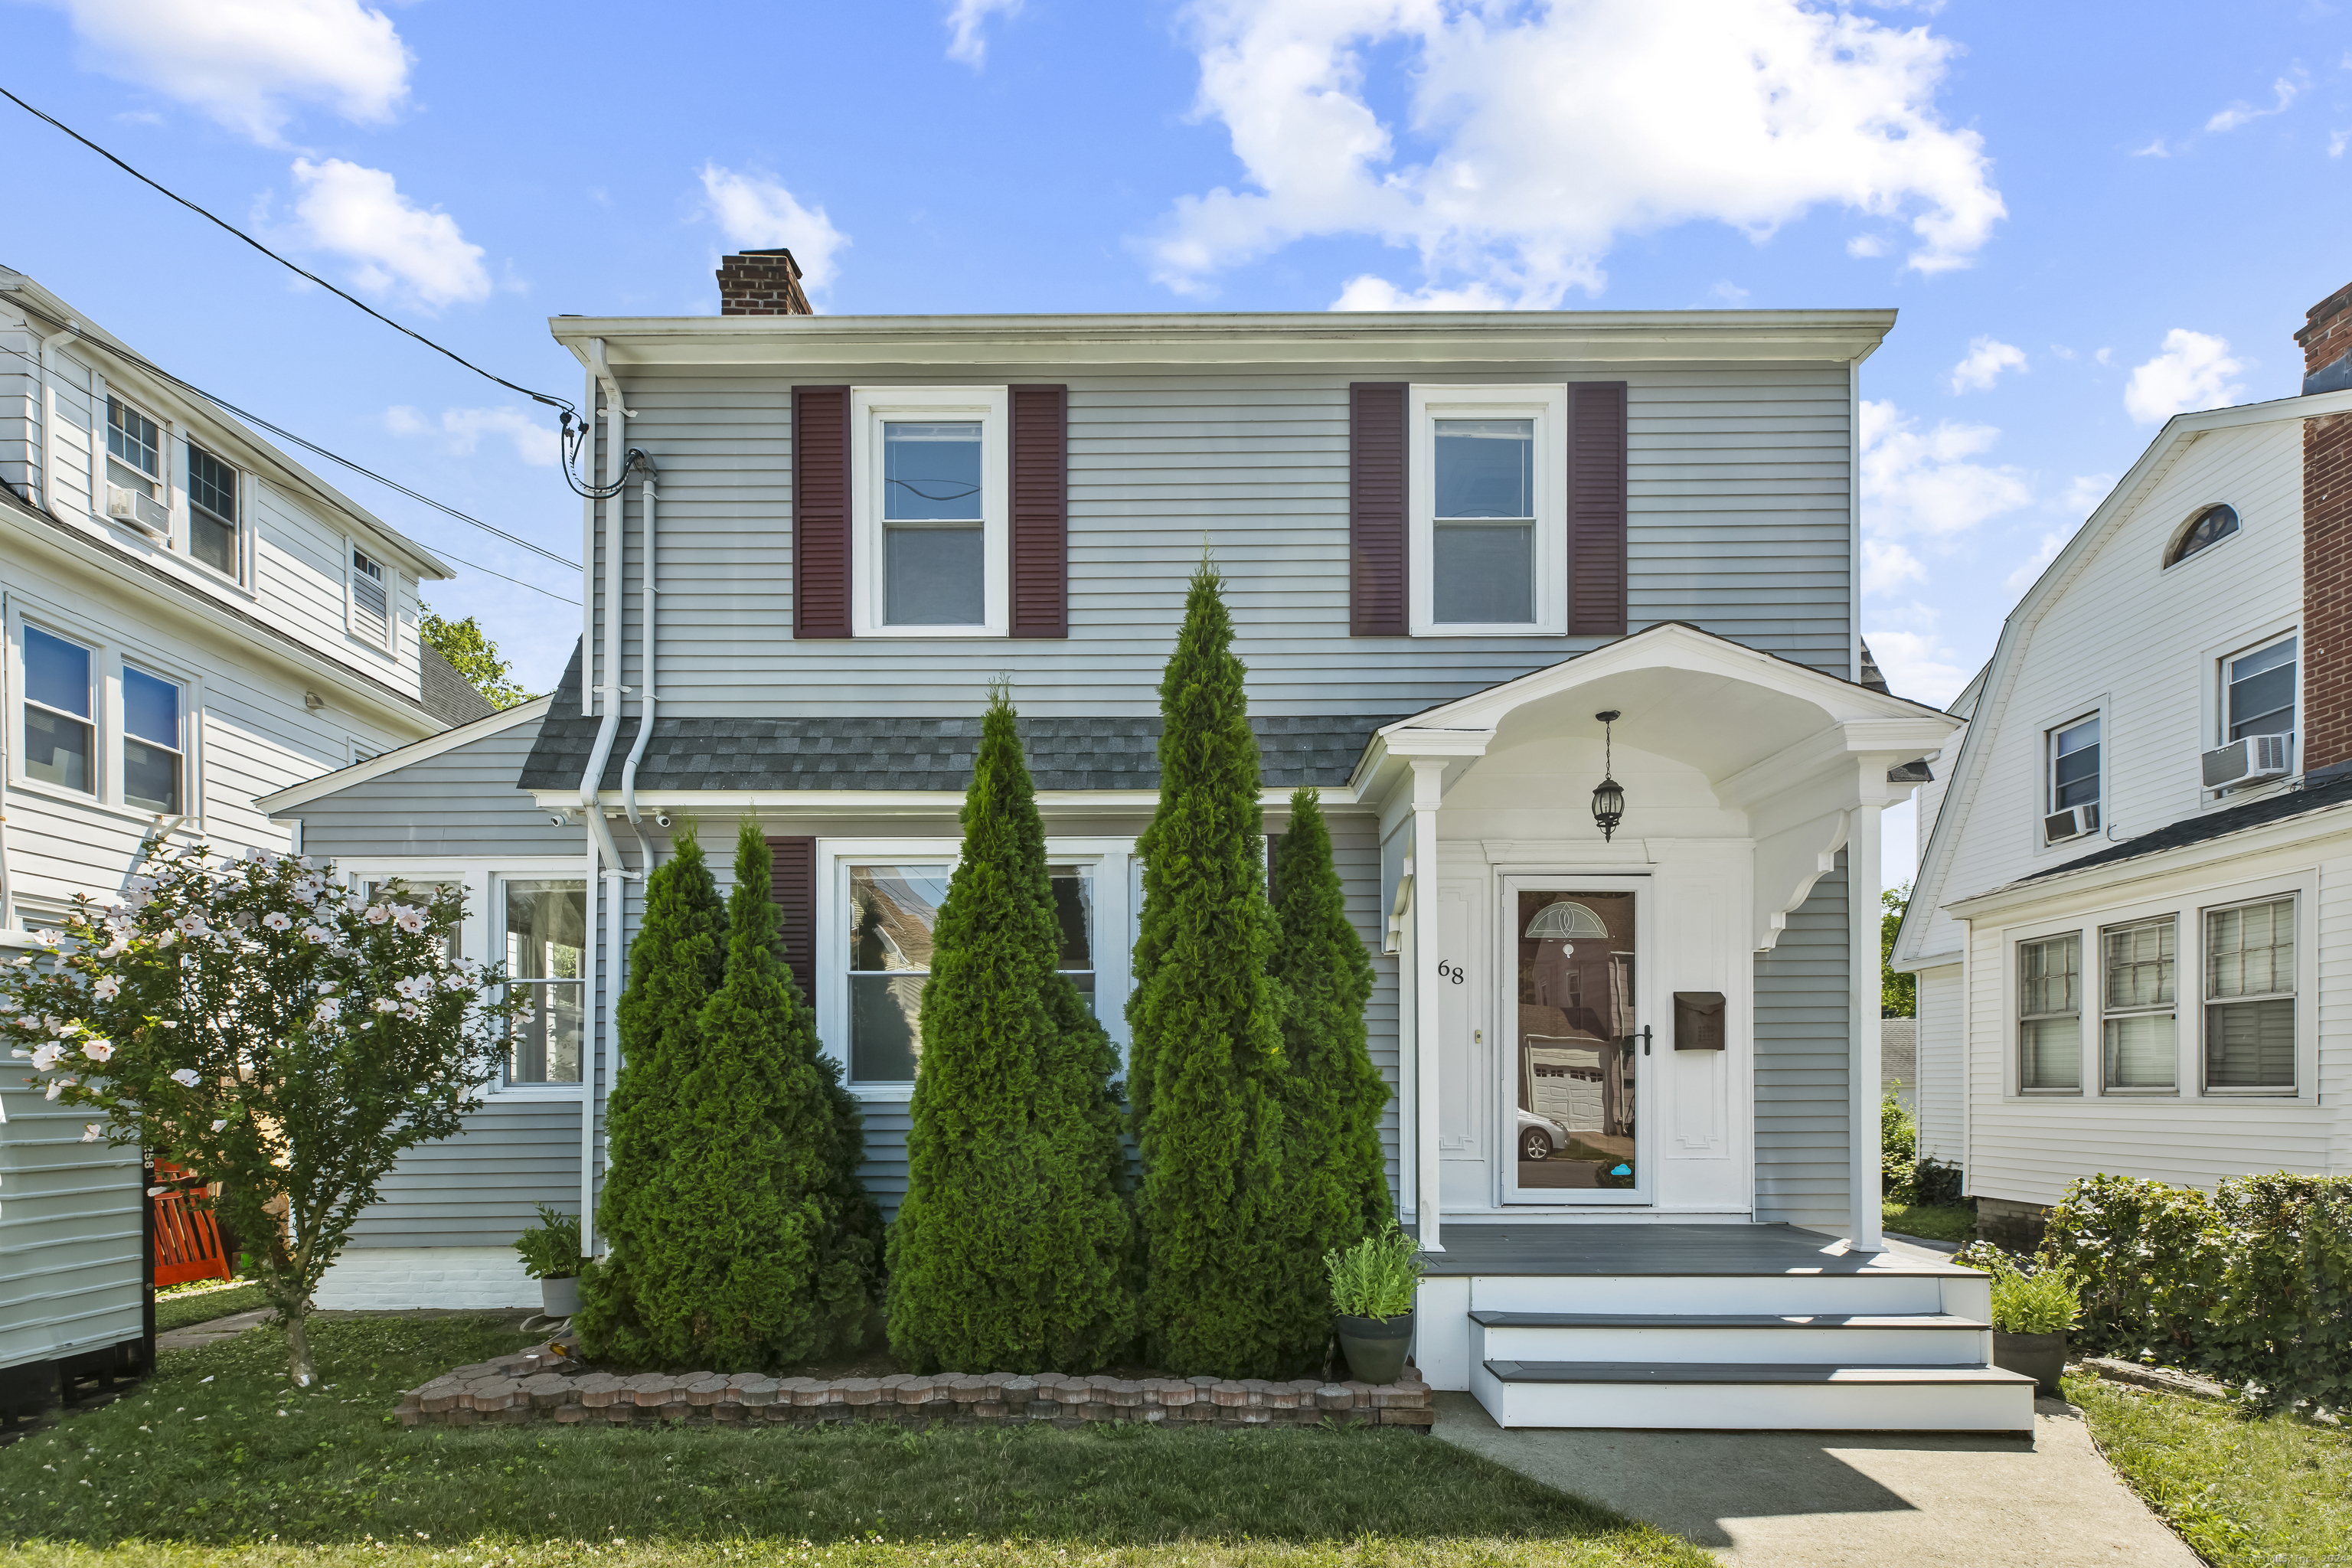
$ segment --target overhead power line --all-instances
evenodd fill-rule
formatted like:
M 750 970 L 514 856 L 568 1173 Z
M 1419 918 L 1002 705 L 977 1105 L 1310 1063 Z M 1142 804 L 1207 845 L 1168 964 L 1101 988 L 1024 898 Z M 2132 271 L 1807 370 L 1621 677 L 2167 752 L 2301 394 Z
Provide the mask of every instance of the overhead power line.
M 373 318 L 423 344 L 477 374 L 564 415 L 566 423 L 580 416 L 577 406 L 566 399 L 528 389 L 481 368 L 448 348 L 394 320 L 266 246 L 247 233 L 137 170 L 117 155 L 1 86 L 0 94 L 175 203 L 212 223 L 299 276 L 326 289 Z

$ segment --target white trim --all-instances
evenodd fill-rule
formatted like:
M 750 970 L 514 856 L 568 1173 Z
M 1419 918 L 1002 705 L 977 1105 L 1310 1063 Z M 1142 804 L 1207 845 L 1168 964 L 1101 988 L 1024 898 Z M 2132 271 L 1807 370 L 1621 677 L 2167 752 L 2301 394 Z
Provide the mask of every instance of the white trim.
M 2113 727 L 2109 712 L 2111 693 L 2102 693 L 2084 703 L 2055 710 L 2068 715 L 2040 726 L 2041 771 L 2035 796 L 2038 805 L 2029 823 L 2030 853 L 2036 858 L 2070 851 L 2079 853 L 2083 848 L 2106 844 L 2109 767 Z M 2056 742 L 2061 732 L 2095 719 L 2099 726 L 2096 793 L 2091 805 L 2100 813 L 2099 827 L 2089 835 L 2050 842 L 2043 830 L 2044 818 L 2060 809 L 2055 803 Z
M 768 818 L 836 817 L 848 812 L 864 816 L 957 817 L 966 799 L 963 791 L 758 790 L 749 791 L 651 789 L 640 786 L 636 795 L 641 806 L 694 807 L 709 813 L 724 808 Z M 1035 799 L 1042 812 L 1081 811 L 1094 815 L 1150 815 L 1160 804 L 1157 793 L 1150 790 L 1036 791 Z M 1324 811 L 1368 809 L 1369 802 L 1350 784 L 1319 784 Z M 575 788 L 535 790 L 532 797 L 541 809 L 551 811 L 578 807 L 581 796 Z M 1293 794 L 1292 786 L 1261 788 L 1260 804 L 1267 809 L 1286 808 Z M 607 789 L 600 798 L 618 806 L 619 791 Z M 296 793 L 290 790 L 265 799 L 272 803 Z M 443 736 L 415 744 L 430 744 Z
M 1410 632 L 1414 637 L 1565 636 L 1567 626 L 1565 461 L 1568 394 L 1565 383 L 1499 385 L 1412 384 L 1409 390 L 1409 552 Z M 1534 425 L 1531 622 L 1493 623 L 1437 623 L 1433 611 L 1435 539 L 1435 422 L 1442 418 L 1530 419 Z
M 855 387 L 851 388 L 852 633 L 856 637 L 919 638 L 1004 637 L 1009 634 L 1009 550 L 1010 526 L 1009 390 L 997 386 Z M 983 621 L 969 626 L 894 625 L 887 623 L 881 479 L 884 425 L 894 416 L 981 423 L 983 553 Z
M 204 734 L 207 681 L 200 668 L 129 639 L 87 616 L 16 591 L 7 595 L 5 637 L 12 702 L 5 717 L 8 787 L 78 807 L 97 810 L 136 823 L 142 832 L 174 816 L 194 832 L 205 824 Z M 24 710 L 27 702 L 23 629 L 28 626 L 88 650 L 91 662 L 91 711 L 93 788 L 84 793 L 33 778 L 25 770 Z M 183 797 L 181 813 L 163 813 L 126 802 L 123 791 L 122 672 L 126 665 L 180 687 Z
M 255 805 L 268 816 L 289 811 L 339 791 L 366 783 L 403 767 L 431 759 L 451 750 L 524 723 L 542 720 L 552 705 L 551 694 L 474 720 L 323 775 L 257 798 Z M 578 804 L 576 790 L 551 793 L 542 804 L 550 810 Z

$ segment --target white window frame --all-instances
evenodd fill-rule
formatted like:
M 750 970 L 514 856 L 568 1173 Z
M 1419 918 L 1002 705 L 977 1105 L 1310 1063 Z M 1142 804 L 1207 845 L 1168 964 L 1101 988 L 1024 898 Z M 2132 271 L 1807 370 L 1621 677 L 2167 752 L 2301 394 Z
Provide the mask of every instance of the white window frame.
M 2199 787 L 2198 795 L 2202 809 L 2213 809 L 2237 804 L 2269 790 L 2284 787 L 2302 775 L 2304 708 L 2302 684 L 2310 650 L 2298 618 L 2291 617 L 2267 624 L 2255 635 L 2236 637 L 2203 650 L 2200 680 L 2201 715 L 2200 752 L 2229 743 L 2228 668 L 2230 660 L 2263 649 L 2290 636 L 2297 639 L 2294 728 L 2290 731 L 2289 773 L 2274 779 L 2214 790 Z
M 373 649 L 388 652 L 396 645 L 400 604 L 398 566 L 349 535 L 343 537 L 343 571 L 346 585 L 347 634 L 351 639 Z M 372 636 L 361 623 L 357 599 L 360 571 L 356 557 L 363 556 L 381 570 L 385 600 L 384 630 L 381 636 Z
M 128 819 L 143 831 L 152 826 L 160 813 L 125 802 L 122 786 L 123 728 L 121 672 L 126 663 L 180 686 L 182 695 L 183 823 L 201 830 L 206 823 L 203 718 L 206 705 L 206 685 L 201 671 L 146 647 L 129 643 L 85 618 L 20 595 L 10 598 L 5 629 L 7 786 L 51 800 Z M 24 708 L 26 684 L 23 628 L 27 625 L 89 649 L 92 657 L 92 713 L 95 788 L 86 794 L 32 778 L 25 770 Z
M 160 744 L 148 737 L 131 735 L 122 716 L 121 690 L 125 672 L 131 670 L 174 687 L 178 693 L 178 723 L 182 803 L 180 815 L 194 816 L 188 809 L 193 800 L 193 733 L 196 726 L 190 704 L 192 690 L 190 680 L 157 662 L 135 654 L 118 657 L 114 670 L 117 722 L 113 765 L 117 799 L 126 809 L 151 813 L 155 808 L 130 801 L 122 770 L 127 767 L 128 746 L 132 742 L 148 745 Z
M 110 405 L 120 405 L 153 426 L 157 433 L 157 469 L 150 474 L 125 462 L 125 468 L 157 486 L 157 493 L 150 497 L 169 509 L 173 486 L 169 453 L 173 422 L 150 413 L 146 406 L 110 386 L 104 391 L 100 406 L 100 422 L 97 455 L 102 481 L 111 483 L 110 474 L 106 471 L 107 463 L 123 461 L 111 452 L 111 432 L 113 426 Z M 103 513 L 103 505 L 94 509 Z
M 849 972 L 844 959 L 849 934 L 845 919 L 851 867 L 877 864 L 940 864 L 952 868 L 961 858 L 960 837 L 820 838 L 815 847 L 814 1002 L 824 1052 L 841 1066 L 844 1085 L 864 1101 L 900 1104 L 911 1099 L 912 1083 L 857 1083 L 849 1077 Z M 1132 988 L 1131 960 L 1139 889 L 1132 838 L 1048 837 L 1045 854 L 1050 864 L 1094 864 L 1095 1014 L 1115 1043 L 1123 1079 L 1130 1037 L 1124 1011 Z
M 238 515 L 232 521 L 232 566 L 226 573 L 196 556 L 194 550 L 194 532 L 197 511 L 204 510 L 208 517 L 218 517 L 207 509 L 199 509 L 194 502 L 193 488 L 194 465 L 183 453 L 184 482 L 180 489 L 185 503 L 181 552 L 189 563 L 208 575 L 241 586 L 247 582 L 247 542 L 249 531 L 247 521 L 251 500 L 250 477 L 242 467 L 184 432 L 180 437 L 182 446 L 198 446 L 206 457 L 228 468 L 233 478 L 234 501 Z
M 1010 519 L 1009 388 L 999 386 L 853 386 L 851 390 L 851 598 L 853 636 L 860 637 L 1003 637 L 1009 635 L 1009 559 Z M 893 420 L 979 422 L 982 426 L 982 486 L 983 551 L 983 622 L 967 626 L 896 626 L 887 623 L 887 574 L 881 482 L 885 423 Z
M 2056 769 L 2058 739 L 2061 733 L 2095 719 L 2099 724 L 2099 764 L 2096 775 L 2096 795 L 2092 804 L 2100 813 L 2100 836 L 2107 824 L 2107 767 L 2111 725 L 2104 696 L 2093 706 L 2074 710 L 2070 716 L 2042 726 L 2040 808 L 2033 818 L 2033 841 L 2036 851 L 2062 851 L 2078 848 L 2089 839 L 2076 838 L 2050 843 L 2043 831 L 2043 819 L 2058 811 Z
M 2197 934 L 2195 1088 L 2200 1099 L 2238 1100 L 2250 1099 L 2288 1101 L 2302 1100 L 2313 1071 L 2305 1048 L 2316 1006 L 2315 957 L 2316 936 L 2314 901 L 2305 887 L 2288 886 L 2223 896 L 2206 895 L 2189 906 L 2189 919 L 2193 920 Z M 2293 1005 L 2293 1080 L 2289 1086 L 2215 1087 L 2209 1081 L 2209 1006 L 2216 1005 L 2208 993 L 2208 917 L 2216 912 L 2284 900 L 2294 906 L 2294 991 L 2285 994 L 2271 993 L 2256 998 L 2227 998 L 2218 1005 L 2227 1005 L 2243 1001 L 2286 998 Z
M 2090 1037 L 2098 1016 L 2096 1002 L 2083 993 L 2096 981 L 2092 961 L 2095 956 L 2095 928 L 2084 921 L 2071 921 L 2044 927 L 2023 929 L 2005 933 L 2006 973 L 2003 989 L 2006 1014 L 2004 1031 L 2009 1046 L 2004 1098 L 2024 1100 L 2086 1099 L 2096 1078 L 2089 1069 Z M 2023 1081 L 2022 948 L 2071 937 L 2077 941 L 2077 1084 L 2074 1087 L 2027 1087 Z
M 1413 384 L 1409 389 L 1409 626 L 1414 637 L 1502 637 L 1565 636 L 1568 623 L 1566 565 L 1568 549 L 1565 466 L 1568 390 L 1565 384 L 1457 385 Z M 1527 418 L 1534 420 L 1534 621 L 1530 623 L 1437 623 L 1433 617 L 1435 423 L 1440 419 Z
M 2187 940 L 2182 917 L 2177 910 L 2166 909 L 2147 912 L 2102 917 L 2092 929 L 2095 950 L 2095 970 L 2098 1068 L 2095 1091 L 2099 1097 L 2126 1099 L 2176 1098 L 2181 1093 L 2180 1048 L 2184 1033 L 2181 1021 L 2183 963 L 2195 945 Z M 2108 975 L 2106 943 L 2108 933 L 2158 922 L 2169 921 L 2174 934 L 2173 1000 L 2168 1007 L 2152 1006 L 2118 1009 L 2111 1005 L 2107 992 Z M 2174 1020 L 2174 1058 L 2170 1087 L 2121 1087 L 2110 1082 L 2105 1041 L 2107 1022 L 2158 1015 L 2168 1010 Z M 2198 977 L 2201 985 L 2201 964 Z

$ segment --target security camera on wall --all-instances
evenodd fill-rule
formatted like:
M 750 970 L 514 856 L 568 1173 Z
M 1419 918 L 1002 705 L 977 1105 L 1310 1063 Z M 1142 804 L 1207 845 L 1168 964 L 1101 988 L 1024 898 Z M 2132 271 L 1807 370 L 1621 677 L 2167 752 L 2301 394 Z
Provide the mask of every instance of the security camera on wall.
M 667 813 L 656 813 L 654 818 L 656 826 L 664 829 L 669 828 L 672 825 L 672 816 Z

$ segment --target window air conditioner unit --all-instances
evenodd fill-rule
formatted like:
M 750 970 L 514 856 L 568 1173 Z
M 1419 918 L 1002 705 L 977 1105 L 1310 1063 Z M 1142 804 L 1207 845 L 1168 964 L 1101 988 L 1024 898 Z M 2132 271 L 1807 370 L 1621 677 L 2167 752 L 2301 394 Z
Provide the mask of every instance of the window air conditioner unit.
M 2043 826 L 2046 844 L 2053 845 L 2095 833 L 2099 826 L 2099 808 L 2095 804 L 2068 809 L 2045 816 Z
M 2248 736 L 2202 753 L 2202 782 L 2207 789 L 2224 789 L 2285 775 L 2291 769 L 2294 734 L 2290 733 Z
M 107 486 L 107 516 L 112 520 L 129 522 L 151 533 L 165 536 L 169 531 L 169 515 L 167 510 L 158 501 L 135 490 L 110 484 Z

